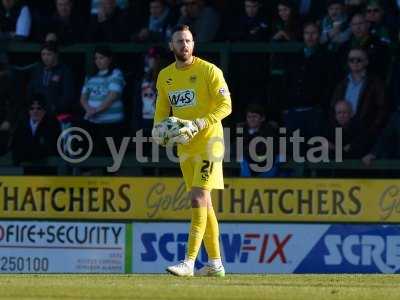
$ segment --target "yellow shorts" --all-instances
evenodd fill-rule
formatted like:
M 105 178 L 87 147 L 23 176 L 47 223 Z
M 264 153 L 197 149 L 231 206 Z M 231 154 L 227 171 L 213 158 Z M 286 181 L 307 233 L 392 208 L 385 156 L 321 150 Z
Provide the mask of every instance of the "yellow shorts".
M 188 193 L 192 187 L 197 187 L 205 189 L 210 191 L 213 189 L 224 189 L 223 171 L 222 160 L 214 161 L 210 160 L 209 156 L 205 153 L 206 154 L 195 155 L 197 156 L 180 157 L 180 166 Z

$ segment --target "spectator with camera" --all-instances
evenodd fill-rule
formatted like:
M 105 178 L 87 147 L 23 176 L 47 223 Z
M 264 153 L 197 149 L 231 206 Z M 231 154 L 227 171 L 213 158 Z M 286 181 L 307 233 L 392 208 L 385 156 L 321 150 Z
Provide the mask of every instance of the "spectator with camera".
M 328 14 L 322 19 L 321 26 L 321 36 L 320 40 L 322 44 L 326 44 L 330 50 L 335 51 L 339 48 L 339 46 L 345 42 L 350 38 L 351 32 L 349 25 L 348 17 L 345 10 L 344 1 L 342 0 L 329 0 L 327 3 L 327 8 Z

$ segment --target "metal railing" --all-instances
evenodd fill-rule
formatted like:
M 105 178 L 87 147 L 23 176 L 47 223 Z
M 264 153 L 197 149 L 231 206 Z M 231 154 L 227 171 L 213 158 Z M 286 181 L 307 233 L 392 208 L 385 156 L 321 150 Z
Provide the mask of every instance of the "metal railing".
M 215 53 L 219 54 L 219 65 L 226 74 L 229 70 L 229 67 L 232 53 L 287 53 L 299 51 L 303 45 L 302 43 L 233 43 L 225 42 L 223 43 L 209 43 L 196 45 L 196 51 L 200 53 Z M 60 50 L 61 53 L 79 53 L 85 55 L 85 63 L 87 72 L 92 67 L 93 53 L 96 46 L 101 44 L 74 44 L 74 45 L 62 47 Z M 12 53 L 38 53 L 42 45 L 34 43 L 12 42 L 0 44 L 0 50 Z M 155 44 L 140 44 L 130 43 L 116 44 L 108 44 L 115 53 L 143 53 Z
M 348 171 L 358 173 L 358 174 L 365 171 L 374 172 L 377 178 L 387 177 L 393 177 L 393 173 L 386 173 L 389 171 L 398 171 L 396 177 L 400 177 L 400 160 L 377 160 L 372 162 L 370 166 L 366 166 L 359 160 L 348 160 L 341 162 L 317 163 L 301 163 L 289 162 L 280 164 L 279 169 L 289 171 L 286 176 L 302 178 L 303 177 L 310 177 L 312 178 L 320 176 L 319 172 L 323 171 L 323 177 L 341 177 L 341 171 Z M 40 161 L 33 163 L 23 163 L 17 166 L 13 165 L 10 155 L 7 155 L 0 158 L 0 175 L 23 175 L 26 168 L 53 168 L 56 170 L 55 175 L 78 176 L 86 173 L 85 171 L 96 169 L 105 169 L 113 165 L 113 161 L 111 157 L 91 157 L 80 163 L 75 164 L 69 163 L 56 156 Z M 166 170 L 175 170 L 177 176 L 180 176 L 179 169 L 179 164 L 171 162 L 167 159 L 161 159 L 157 162 L 138 162 L 134 156 L 128 156 L 123 159 L 120 170 L 125 170 L 120 174 L 132 176 L 143 176 L 143 169 L 154 169 L 154 176 L 158 176 Z M 239 162 L 234 161 L 224 163 L 224 169 L 230 173 L 235 173 L 239 174 L 240 166 Z

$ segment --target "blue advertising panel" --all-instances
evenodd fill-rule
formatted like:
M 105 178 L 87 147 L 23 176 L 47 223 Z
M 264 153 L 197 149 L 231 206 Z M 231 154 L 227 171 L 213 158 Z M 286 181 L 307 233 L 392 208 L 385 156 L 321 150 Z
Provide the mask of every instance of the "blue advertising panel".
M 400 226 L 396 225 L 332 225 L 328 230 L 312 249 L 295 271 L 297 273 L 398 273 L 400 269 Z
M 260 224 L 222 223 L 220 227 L 220 237 L 221 253 L 226 271 L 230 273 L 398 273 L 400 268 L 400 225 L 351 225 L 307 224 Z M 132 269 L 133 273 L 163 273 L 167 266 L 177 263 L 185 258 L 188 237 L 189 223 L 134 223 L 133 228 Z M 207 263 L 207 255 L 203 246 L 196 262 L 197 269 Z

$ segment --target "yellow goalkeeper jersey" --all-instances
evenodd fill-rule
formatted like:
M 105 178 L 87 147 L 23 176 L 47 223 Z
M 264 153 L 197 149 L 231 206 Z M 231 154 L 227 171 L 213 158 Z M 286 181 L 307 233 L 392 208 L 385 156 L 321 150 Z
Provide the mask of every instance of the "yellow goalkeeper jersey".
M 181 155 L 184 153 L 189 155 L 205 153 L 211 151 L 215 151 L 220 152 L 223 139 L 223 128 L 220 121 L 231 113 L 231 100 L 229 91 L 221 70 L 214 65 L 195 56 L 193 63 L 189 66 L 178 69 L 174 63 L 163 69 L 159 74 L 157 82 L 157 98 L 154 122 L 158 123 L 170 116 L 170 112 L 172 108 L 172 115 L 181 119 L 192 120 L 199 118 L 203 118 L 206 123 L 206 128 L 204 129 L 191 140 L 189 144 L 178 146 L 178 154 Z

